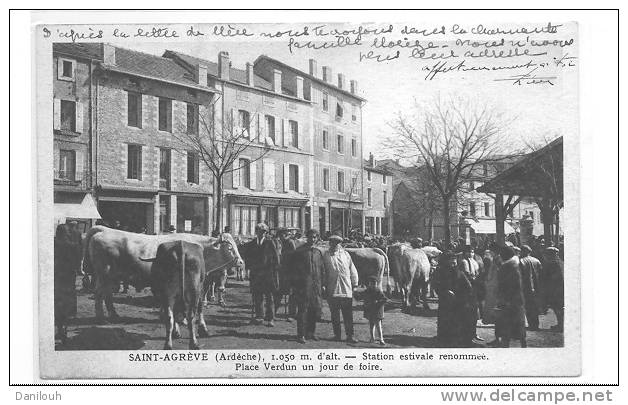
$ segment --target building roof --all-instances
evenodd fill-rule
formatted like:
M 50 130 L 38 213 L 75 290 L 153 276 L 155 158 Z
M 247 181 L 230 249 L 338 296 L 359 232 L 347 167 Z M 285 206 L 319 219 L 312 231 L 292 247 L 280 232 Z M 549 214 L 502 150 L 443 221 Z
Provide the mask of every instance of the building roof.
M 364 159 L 364 163 L 363 167 L 365 171 L 366 170 L 386 175 L 390 175 L 392 176 L 393 174 L 387 167 L 379 164 L 381 162 L 376 162 L 374 167 L 373 167 L 368 159 Z
M 559 137 L 540 149 L 530 153 L 477 189 L 479 192 L 490 193 L 498 193 L 532 197 L 540 197 L 563 198 L 563 138 Z
M 102 60 L 102 43 L 53 43 L 53 53 L 59 53 L 67 55 L 85 59 Z
M 163 55 L 166 58 L 170 58 L 178 60 L 188 67 L 188 69 L 193 69 L 200 64 L 207 66 L 209 76 L 219 79 L 218 63 L 179 52 L 170 50 L 166 50 Z M 247 80 L 247 73 L 245 69 L 239 69 L 230 66 L 229 76 L 230 82 L 234 82 L 248 87 Z M 273 84 L 259 75 L 254 73 L 253 78 L 255 84 L 251 87 L 267 91 L 273 92 Z M 282 95 L 296 98 L 296 94 L 289 89 L 282 87 Z
M 192 87 L 197 89 L 215 92 L 215 90 L 201 86 L 197 83 L 193 74 L 171 59 L 147 53 L 115 46 L 115 65 L 106 64 L 103 55 L 103 43 L 55 43 L 53 46 L 53 52 L 76 57 L 81 58 L 96 60 L 103 69 L 136 76 Z
M 366 102 L 366 99 L 359 96 L 344 89 L 342 89 L 332 84 L 314 76 L 306 72 L 296 68 L 278 60 L 263 54 L 258 57 L 254 63 L 257 64 L 263 61 L 268 61 L 274 64 L 276 64 L 297 73 L 299 76 L 303 77 L 332 89 L 345 95 L 349 97 L 353 98 L 362 102 Z

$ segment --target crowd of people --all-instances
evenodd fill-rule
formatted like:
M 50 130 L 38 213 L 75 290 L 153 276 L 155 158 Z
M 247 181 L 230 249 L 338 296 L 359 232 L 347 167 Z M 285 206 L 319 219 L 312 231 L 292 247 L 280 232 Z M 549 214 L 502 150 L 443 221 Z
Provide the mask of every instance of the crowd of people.
M 252 302 L 252 323 L 273 327 L 279 307 L 284 303 L 288 322 L 296 321 L 296 339 L 301 343 L 318 340 L 315 326 L 320 322 L 325 300 L 329 311 L 335 340 L 341 341 L 343 328 L 346 342 L 355 343 L 353 312 L 355 299 L 363 301 L 364 318 L 368 319 L 371 341 L 385 345 L 383 327 L 384 309 L 389 297 L 381 289 L 381 280 L 369 276 L 366 288 L 358 285 L 358 272 L 345 247 L 373 247 L 386 251 L 388 245 L 405 241 L 414 249 L 433 249 L 441 254 L 437 256 L 431 255 L 432 271 L 430 278 L 431 298 L 438 298 L 437 339 L 442 347 L 473 347 L 483 340 L 475 333 L 479 324 L 495 324 L 495 338 L 489 345 L 508 348 L 512 340 L 519 340 L 522 347 L 526 347 L 526 330 L 539 330 L 539 316 L 551 308 L 558 322 L 551 329 L 562 332 L 564 323 L 563 258 L 562 244 L 557 247 L 545 245 L 542 239 L 534 238 L 519 247 L 509 241 L 502 245 L 491 243 L 480 248 L 477 243 L 466 244 L 461 239 L 446 246 L 442 241 L 402 240 L 353 232 L 346 238 L 329 232 L 322 236 L 314 229 L 308 230 L 305 235 L 283 228 L 270 231 L 266 223 L 256 225 L 254 239 L 241 243 L 241 252 L 247 267 L 236 272 L 237 280 L 249 279 Z M 75 275 L 81 273 L 80 266 L 81 237 L 76 225 L 71 222 L 58 226 L 55 238 L 55 322 L 63 339 L 68 318 L 76 315 Z M 230 232 L 229 226 L 223 232 Z

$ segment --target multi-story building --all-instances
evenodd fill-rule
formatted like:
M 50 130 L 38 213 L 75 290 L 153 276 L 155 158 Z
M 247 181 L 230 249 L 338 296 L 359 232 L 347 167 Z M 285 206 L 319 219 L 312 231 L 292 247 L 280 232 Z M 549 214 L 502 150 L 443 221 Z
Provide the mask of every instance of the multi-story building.
M 362 104 L 365 100 L 358 95 L 358 83 L 354 79 L 348 82 L 342 72 L 333 77 L 330 66 L 323 66 L 319 73 L 317 61 L 310 59 L 307 73 L 262 54 L 255 62 L 255 68 L 262 76 L 267 77 L 273 72 L 279 70 L 287 78 L 302 77 L 304 84 L 304 99 L 311 101 L 312 117 L 310 125 L 313 160 L 309 170 L 313 175 L 310 185 L 311 195 L 311 224 L 322 232 L 328 231 L 348 234 L 351 229 L 363 230 L 363 224 L 362 145 Z
M 91 151 L 93 130 L 92 101 L 94 96 L 92 90 L 94 60 L 99 56 L 91 47 L 72 44 L 53 44 L 53 160 L 55 217 L 57 222 L 64 222 L 69 219 L 80 221 L 87 225 L 94 219 L 100 217 L 95 207 L 92 193 L 93 181 L 92 177 L 93 157 Z
M 392 215 L 393 177 L 392 173 L 383 166 L 378 165 L 372 153 L 371 153 L 368 160 L 364 160 L 364 215 L 365 219 L 364 224 L 364 232 L 377 235 L 391 235 L 393 232 L 391 219 Z
M 302 77 L 275 69 L 268 69 L 262 62 L 248 63 L 244 69 L 232 68 L 228 52 L 220 52 L 216 63 L 172 51 L 163 54 L 191 72 L 201 65 L 207 67 L 208 78 L 222 94 L 216 105 L 217 111 L 221 111 L 223 125 L 234 129 L 236 138 L 244 132 L 249 145 L 234 162 L 233 171 L 226 175 L 223 183 L 225 200 L 222 216 L 223 223 L 230 226 L 232 233 L 245 237 L 254 235 L 255 224 L 265 222 L 271 229 L 281 227 L 308 229 L 310 225 L 311 168 L 312 164 L 311 111 L 310 101 L 304 98 L 304 81 Z
M 101 61 L 94 76 L 96 139 L 95 145 L 98 209 L 104 220 L 111 224 L 118 221 L 123 229 L 158 233 L 174 226 L 178 232 L 208 233 L 211 228 L 210 213 L 212 209 L 213 180 L 210 171 L 200 163 L 198 150 L 186 148 L 182 140 L 186 134 L 194 134 L 204 130 L 198 123 L 201 115 L 212 114 L 213 102 L 217 90 L 207 84 L 207 75 L 201 66 L 195 71 L 186 70 L 170 59 L 104 44 L 101 47 Z

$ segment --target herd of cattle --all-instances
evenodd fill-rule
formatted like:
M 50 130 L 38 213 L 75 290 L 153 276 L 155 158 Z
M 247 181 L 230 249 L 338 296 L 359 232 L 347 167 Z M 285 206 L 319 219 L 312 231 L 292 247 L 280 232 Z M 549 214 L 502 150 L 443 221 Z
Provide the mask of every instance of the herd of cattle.
M 113 293 L 118 291 L 121 281 L 125 282 L 139 290 L 149 287 L 160 304 L 166 327 L 166 349 L 172 349 L 172 337 L 179 337 L 178 323 L 184 315 L 189 329 L 190 349 L 198 349 L 197 334 L 206 337 L 208 333 L 203 314 L 203 298 L 207 293 L 215 274 L 226 274 L 225 270 L 232 267 L 244 268 L 245 262 L 234 238 L 228 232 L 216 237 L 182 233 L 178 234 L 150 235 L 127 232 L 96 225 L 86 233 L 83 245 L 83 270 L 92 277 L 95 296 L 96 322 L 104 322 L 103 300 L 111 319 L 119 318 L 113 304 Z M 369 276 L 376 275 L 382 285 L 385 277 L 387 286 L 393 285 L 403 298 L 403 306 L 413 306 L 419 297 L 427 307 L 426 295 L 431 269 L 430 257 L 441 253 L 433 250 L 415 249 L 405 244 L 389 245 L 386 252 L 378 248 L 346 248 L 353 260 L 362 284 Z M 315 246 L 323 250 L 328 248 L 325 242 Z

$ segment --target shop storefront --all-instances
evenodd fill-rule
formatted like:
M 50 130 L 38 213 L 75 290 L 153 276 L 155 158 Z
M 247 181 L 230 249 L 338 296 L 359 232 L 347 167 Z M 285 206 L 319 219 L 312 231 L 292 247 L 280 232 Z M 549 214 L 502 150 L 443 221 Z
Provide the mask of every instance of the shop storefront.
M 261 222 L 267 224 L 271 230 L 283 227 L 290 228 L 305 229 L 305 205 L 308 200 L 304 199 L 287 199 L 260 197 L 242 196 L 231 195 L 227 196 L 228 206 L 228 223 L 233 234 L 244 237 L 252 237 L 255 232 L 255 228 L 256 224 Z
M 362 232 L 363 220 L 362 202 L 355 201 L 333 200 L 328 200 L 329 208 L 329 215 L 330 231 L 336 234 L 340 234 L 347 237 L 351 231 L 357 231 Z
M 141 192 L 137 191 L 129 192 L 113 190 L 102 190 L 98 196 L 98 210 L 105 225 L 113 227 L 119 227 L 120 229 L 132 232 L 140 232 L 155 233 L 153 220 L 154 210 L 154 201 L 155 193 L 149 192 Z

